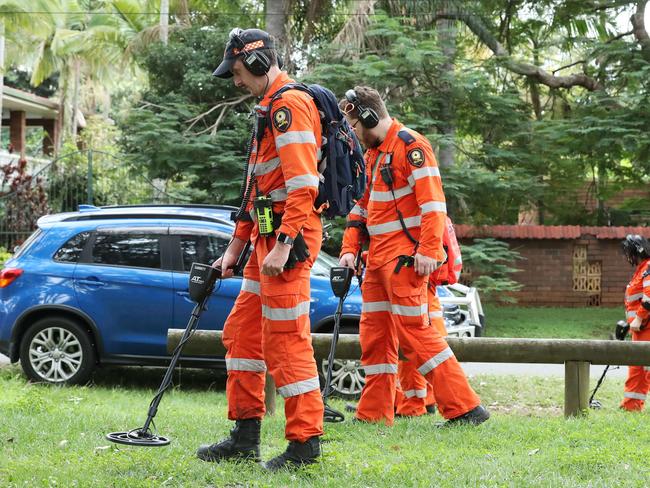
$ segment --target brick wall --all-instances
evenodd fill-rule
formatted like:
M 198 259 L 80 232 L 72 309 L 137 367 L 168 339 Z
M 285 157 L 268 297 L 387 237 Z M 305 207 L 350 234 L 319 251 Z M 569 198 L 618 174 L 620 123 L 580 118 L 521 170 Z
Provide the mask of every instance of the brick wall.
M 511 249 L 519 252 L 524 259 L 516 262 L 514 266 L 521 270 L 513 275 L 513 279 L 524 285 L 520 291 L 512 294 L 521 306 L 554 306 L 577 307 L 592 306 L 599 302 L 603 306 L 622 306 L 624 290 L 635 269 L 627 262 L 621 251 L 619 239 L 597 239 L 593 236 L 586 235 L 578 239 L 499 239 L 508 243 Z M 601 262 L 601 289 L 599 294 L 590 292 L 574 291 L 573 274 L 573 252 L 576 244 L 587 246 L 587 262 Z M 461 239 L 462 244 L 470 244 L 474 239 Z

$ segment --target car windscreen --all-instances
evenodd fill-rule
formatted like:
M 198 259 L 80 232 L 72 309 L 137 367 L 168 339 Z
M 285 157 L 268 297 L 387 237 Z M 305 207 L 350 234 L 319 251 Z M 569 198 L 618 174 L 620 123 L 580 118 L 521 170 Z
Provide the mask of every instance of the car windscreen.
M 319 276 L 330 277 L 330 269 L 335 266 L 338 266 L 339 264 L 338 260 L 332 256 L 322 251 L 321 251 L 314 263 L 312 269 L 312 274 Z

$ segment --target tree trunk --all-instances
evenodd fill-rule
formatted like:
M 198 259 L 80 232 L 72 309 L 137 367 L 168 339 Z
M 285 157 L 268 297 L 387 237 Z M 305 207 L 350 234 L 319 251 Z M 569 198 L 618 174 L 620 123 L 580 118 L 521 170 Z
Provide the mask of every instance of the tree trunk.
M 73 62 L 73 71 L 74 69 L 73 78 L 74 76 L 73 85 L 73 93 L 71 115 L 71 131 L 72 137 L 75 143 L 76 143 L 78 120 L 77 111 L 78 113 L 79 99 L 80 71 L 81 71 L 81 62 L 79 58 L 75 58 Z
M 5 32 L 5 28 L 4 21 L 0 18 L 0 149 L 3 147 L 2 142 L 2 117 L 3 103 L 2 105 L 4 82 L 4 58 L 5 40 L 4 36 Z
M 167 46 L 168 40 L 168 34 L 169 12 L 169 0 L 161 0 L 160 5 L 160 39 L 163 44 Z
M 265 19 L 266 31 L 274 37 L 276 42 L 276 49 L 280 57 L 282 58 L 286 67 L 289 62 L 289 50 L 290 44 L 289 39 L 289 35 L 287 27 L 287 12 L 291 0 L 266 0 L 265 7 Z
M 444 138 L 440 145 L 439 156 L 439 164 L 441 168 L 452 167 L 455 163 L 455 148 L 454 144 L 455 132 L 453 99 L 452 88 L 452 82 L 454 75 L 454 60 L 456 52 L 456 36 L 457 32 L 453 20 L 440 19 L 436 21 L 436 30 L 439 44 L 442 50 L 445 60 L 441 67 L 441 71 L 440 75 L 443 80 L 441 96 L 441 109 L 442 133 Z

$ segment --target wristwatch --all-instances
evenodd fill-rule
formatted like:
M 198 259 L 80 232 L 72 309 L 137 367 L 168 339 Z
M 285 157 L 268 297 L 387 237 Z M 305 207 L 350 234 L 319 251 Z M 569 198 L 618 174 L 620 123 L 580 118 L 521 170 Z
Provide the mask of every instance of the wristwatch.
M 280 243 L 285 244 L 291 246 L 293 246 L 294 242 L 294 239 L 290 237 L 286 234 L 282 232 L 281 232 L 277 234 L 277 236 L 276 241 Z

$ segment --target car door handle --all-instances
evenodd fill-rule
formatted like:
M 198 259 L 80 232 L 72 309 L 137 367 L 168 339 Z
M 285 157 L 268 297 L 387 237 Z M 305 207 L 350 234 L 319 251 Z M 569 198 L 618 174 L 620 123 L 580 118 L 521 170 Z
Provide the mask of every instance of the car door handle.
M 86 279 L 80 279 L 76 281 L 80 284 L 98 287 L 103 286 L 107 283 L 100 281 L 99 279 L 92 277 L 90 277 Z

